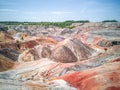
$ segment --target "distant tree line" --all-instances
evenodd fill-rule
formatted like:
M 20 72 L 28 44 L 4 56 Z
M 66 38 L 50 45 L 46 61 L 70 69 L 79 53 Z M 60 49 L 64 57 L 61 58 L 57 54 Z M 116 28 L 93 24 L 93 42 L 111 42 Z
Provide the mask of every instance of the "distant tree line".
M 67 28 L 66 27 L 71 29 L 75 27 L 71 26 L 72 23 L 88 23 L 91 21 L 87 20 L 76 20 L 78 21 L 70 20 L 66 20 L 68 21 L 60 22 L 24 22 L 10 21 L 2 21 L 0 22 L 1 24 L 10 25 L 21 25 L 19 24 L 26 25 L 39 25 L 48 27 L 51 26 L 55 26 L 63 28 Z M 103 20 L 105 21 L 101 21 L 104 22 L 119 22 L 116 20 Z
M 104 22 L 119 22 L 116 20 L 103 20 L 105 21 L 101 21 Z

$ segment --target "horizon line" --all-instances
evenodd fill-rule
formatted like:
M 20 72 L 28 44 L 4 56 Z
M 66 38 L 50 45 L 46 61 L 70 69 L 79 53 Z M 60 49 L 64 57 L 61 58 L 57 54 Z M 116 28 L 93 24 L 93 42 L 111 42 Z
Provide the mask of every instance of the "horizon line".
M 112 20 L 106 20 L 96 21 L 84 20 L 71 20 L 59 21 L 15 21 L 9 20 L 11 21 L 6 21 L 0 20 L 0 22 L 60 22 L 73 21 L 82 21 L 95 22 L 99 22 L 108 21 L 112 21 L 110 22 L 115 21 L 120 22 L 120 20 L 116 20 L 110 19 Z

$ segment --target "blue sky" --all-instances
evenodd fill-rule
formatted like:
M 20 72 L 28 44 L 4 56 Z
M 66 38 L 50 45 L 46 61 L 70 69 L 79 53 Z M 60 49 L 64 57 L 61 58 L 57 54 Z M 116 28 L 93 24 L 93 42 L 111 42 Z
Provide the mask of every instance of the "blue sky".
M 57 21 L 74 20 L 89 20 L 95 22 L 105 20 L 110 20 L 114 19 L 120 21 L 120 0 L 0 0 L 0 21 Z

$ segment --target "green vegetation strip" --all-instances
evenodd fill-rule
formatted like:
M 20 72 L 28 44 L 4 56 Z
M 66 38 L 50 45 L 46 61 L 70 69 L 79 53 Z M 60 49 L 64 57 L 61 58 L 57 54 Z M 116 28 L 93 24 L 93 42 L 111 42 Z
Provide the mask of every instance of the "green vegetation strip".
M 58 22 L 23 22 L 9 21 L 4 21 L 0 22 L 1 24 L 10 25 L 21 25 L 19 24 L 26 25 L 39 25 L 48 27 L 51 26 L 55 26 L 63 28 L 67 28 L 66 27 L 71 29 L 75 27 L 71 26 L 69 26 L 73 23 L 87 23 L 90 21 L 86 20 L 81 20 L 77 21 L 69 20 L 70 21 Z

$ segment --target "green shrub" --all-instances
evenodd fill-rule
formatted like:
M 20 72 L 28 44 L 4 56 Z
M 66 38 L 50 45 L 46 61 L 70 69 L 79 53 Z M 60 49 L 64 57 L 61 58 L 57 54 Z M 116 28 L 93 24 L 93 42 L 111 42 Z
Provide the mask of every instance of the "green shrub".
M 104 22 L 119 22 L 116 20 L 103 20 L 105 21 L 101 21 Z

